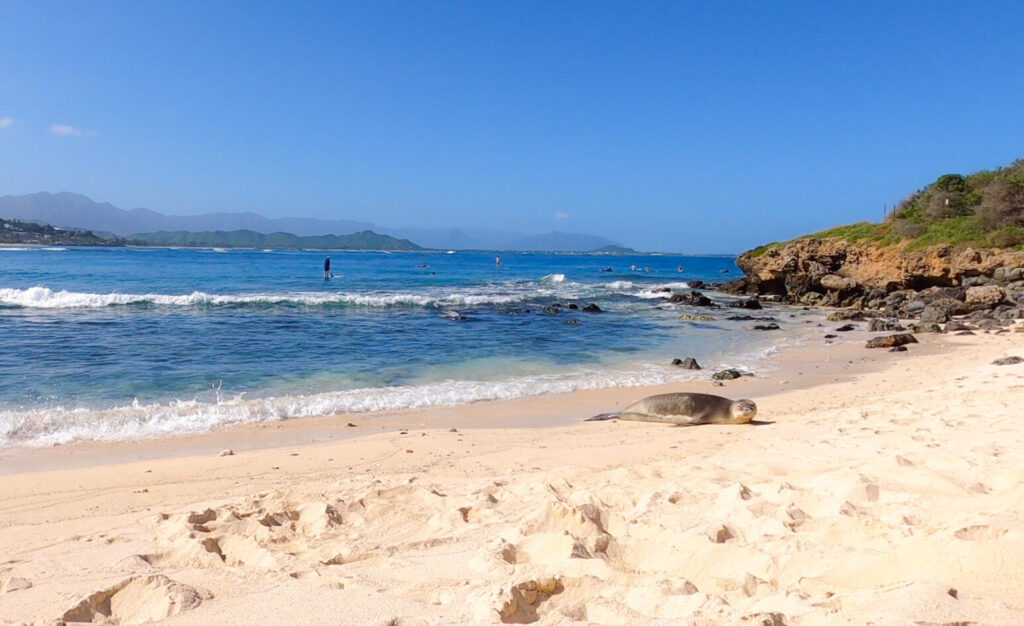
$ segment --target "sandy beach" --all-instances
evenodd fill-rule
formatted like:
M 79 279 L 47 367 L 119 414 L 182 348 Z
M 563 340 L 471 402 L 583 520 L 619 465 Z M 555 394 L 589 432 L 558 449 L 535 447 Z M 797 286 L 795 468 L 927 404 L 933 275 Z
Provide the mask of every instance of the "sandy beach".
M 804 348 L 781 354 L 775 370 L 718 387 L 698 382 L 685 389 L 754 398 L 760 409 L 757 425 L 678 428 L 633 422 L 580 422 L 583 417 L 618 408 L 659 389 L 611 389 L 424 411 L 300 420 L 157 441 L 0 452 L 0 622 L 33 623 L 314 624 L 592 623 L 597 624 L 1007 624 L 1024 622 L 1024 463 L 1024 431 L 1018 426 L 1024 398 L 1024 365 L 993 365 L 995 358 L 1024 355 L 1024 333 L 927 336 L 907 354 L 864 349 L 861 343 Z

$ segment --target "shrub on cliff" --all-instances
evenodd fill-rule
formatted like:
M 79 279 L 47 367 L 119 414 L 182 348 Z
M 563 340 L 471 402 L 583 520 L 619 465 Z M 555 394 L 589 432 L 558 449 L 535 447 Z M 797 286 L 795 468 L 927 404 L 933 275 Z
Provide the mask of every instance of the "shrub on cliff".
M 1024 158 L 1004 168 L 980 171 L 969 175 L 945 174 L 929 185 L 908 195 L 882 223 L 862 222 L 833 228 L 799 238 L 834 238 L 882 247 L 905 242 L 909 250 L 936 245 L 972 246 L 979 248 L 1024 248 Z M 749 258 L 756 258 L 782 243 L 771 243 L 748 252 Z
M 965 217 L 974 217 L 972 226 L 982 233 L 992 234 L 1007 227 L 1024 226 L 1024 160 L 1018 160 L 1009 166 L 990 171 L 981 171 L 965 177 L 958 174 L 947 174 L 940 177 L 932 184 L 915 192 L 902 201 L 890 217 L 891 222 L 905 221 L 914 224 L 918 224 Z

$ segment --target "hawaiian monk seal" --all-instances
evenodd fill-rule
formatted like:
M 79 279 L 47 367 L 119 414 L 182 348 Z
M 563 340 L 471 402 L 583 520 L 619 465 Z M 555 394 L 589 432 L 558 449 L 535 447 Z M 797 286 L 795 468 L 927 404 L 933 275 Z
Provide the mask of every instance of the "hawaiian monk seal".
M 627 407 L 620 412 L 603 414 L 588 418 L 584 421 L 597 421 L 617 418 L 627 420 L 664 423 L 679 425 L 720 424 L 740 424 L 750 422 L 757 414 L 756 404 L 750 399 L 733 400 L 711 394 L 680 392 L 655 395 L 645 398 Z

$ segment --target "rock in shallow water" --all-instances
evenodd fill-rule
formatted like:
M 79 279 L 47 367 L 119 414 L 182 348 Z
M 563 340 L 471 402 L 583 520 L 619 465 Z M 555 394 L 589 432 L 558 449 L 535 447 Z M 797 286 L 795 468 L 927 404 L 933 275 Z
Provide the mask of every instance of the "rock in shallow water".
M 741 373 L 734 369 L 728 369 L 717 372 L 713 376 L 713 380 L 731 380 L 736 379 L 741 377 Z
M 684 359 L 673 359 L 672 364 L 673 365 L 687 369 L 694 370 L 698 370 L 702 369 L 698 362 L 693 358 L 689 357 Z

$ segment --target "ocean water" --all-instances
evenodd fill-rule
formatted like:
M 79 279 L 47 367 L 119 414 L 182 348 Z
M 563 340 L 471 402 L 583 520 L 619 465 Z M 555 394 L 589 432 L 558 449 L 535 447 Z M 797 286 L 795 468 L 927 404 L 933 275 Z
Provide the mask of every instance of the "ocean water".
M 659 288 L 682 289 L 692 280 L 719 281 L 740 274 L 730 257 L 501 254 L 501 269 L 496 268 L 494 253 L 402 253 L 140 248 L 0 248 L 0 446 L 46 445 L 86 440 L 121 440 L 202 431 L 228 424 L 402 408 L 439 406 L 589 388 L 665 383 L 703 375 L 667 365 L 671 358 L 693 356 L 707 368 L 726 366 L 761 367 L 765 356 L 784 344 L 802 341 L 813 313 L 779 308 L 762 312 L 716 309 L 714 323 L 680 321 L 679 314 L 709 312 L 666 304 Z M 776 315 L 787 332 L 753 331 L 752 322 L 728 321 L 726 316 L 739 313 Z M 555 303 L 597 304 L 604 312 L 543 311 Z M 322 264 L 329 253 L 335 278 L 323 279 Z

